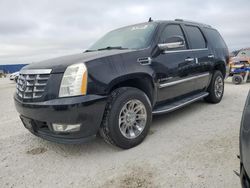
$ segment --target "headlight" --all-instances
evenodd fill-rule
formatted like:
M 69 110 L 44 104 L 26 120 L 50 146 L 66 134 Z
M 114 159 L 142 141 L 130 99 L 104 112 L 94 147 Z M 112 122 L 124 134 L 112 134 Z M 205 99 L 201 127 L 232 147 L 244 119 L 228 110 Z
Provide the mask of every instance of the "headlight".
M 86 95 L 87 89 L 87 69 L 85 64 L 84 63 L 80 63 L 78 64 L 74 64 L 69 66 L 64 73 L 61 83 L 59 94 L 59 97 L 65 97 L 81 95 Z

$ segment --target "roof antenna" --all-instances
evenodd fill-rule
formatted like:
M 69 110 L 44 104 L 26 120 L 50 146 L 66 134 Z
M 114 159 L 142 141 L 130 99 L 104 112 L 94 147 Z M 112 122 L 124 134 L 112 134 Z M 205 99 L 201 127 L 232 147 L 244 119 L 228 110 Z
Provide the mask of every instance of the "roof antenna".
M 153 21 L 151 17 L 150 17 L 148 21 L 148 22 L 152 22 Z

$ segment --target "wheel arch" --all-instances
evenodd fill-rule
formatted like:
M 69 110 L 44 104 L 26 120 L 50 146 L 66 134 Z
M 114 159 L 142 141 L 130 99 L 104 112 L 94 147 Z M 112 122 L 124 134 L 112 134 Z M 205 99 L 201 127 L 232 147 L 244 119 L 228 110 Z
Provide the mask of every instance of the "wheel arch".
M 135 74 L 131 74 L 122 76 L 117 78 L 110 83 L 108 89 L 108 93 L 110 93 L 114 90 L 121 87 L 133 87 L 142 90 L 148 97 L 151 102 L 152 106 L 155 102 L 156 98 L 156 89 L 152 76 L 148 74 L 144 73 L 137 73 Z
M 222 61 L 218 61 L 215 65 L 214 67 L 214 71 L 218 70 L 221 71 L 222 74 L 225 79 L 226 77 L 226 63 Z

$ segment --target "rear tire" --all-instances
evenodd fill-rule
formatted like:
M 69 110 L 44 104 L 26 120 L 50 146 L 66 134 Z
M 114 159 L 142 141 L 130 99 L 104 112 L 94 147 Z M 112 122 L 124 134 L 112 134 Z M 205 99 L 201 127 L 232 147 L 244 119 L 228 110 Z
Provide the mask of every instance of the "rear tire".
M 233 75 L 232 80 L 233 83 L 237 85 L 241 84 L 243 81 L 244 80 L 242 76 L 240 75 Z
M 218 71 L 215 71 L 212 77 L 209 87 L 208 87 L 207 91 L 209 94 L 206 98 L 205 96 L 205 101 L 215 104 L 220 102 L 221 101 L 224 94 L 224 78 L 221 72 L 217 70 Z
M 152 119 L 152 112 L 151 105 L 150 101 L 145 93 L 140 90 L 136 88 L 128 87 L 122 87 L 113 91 L 109 97 L 104 114 L 100 130 L 100 134 L 104 139 L 108 143 L 112 144 L 124 149 L 128 149 L 136 146 L 142 142 L 147 135 L 149 130 Z

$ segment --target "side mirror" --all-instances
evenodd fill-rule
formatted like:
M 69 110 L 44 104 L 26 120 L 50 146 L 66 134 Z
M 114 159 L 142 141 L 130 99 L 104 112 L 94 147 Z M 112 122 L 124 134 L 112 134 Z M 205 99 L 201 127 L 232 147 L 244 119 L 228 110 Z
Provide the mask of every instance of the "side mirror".
M 165 42 L 160 44 L 158 44 L 158 48 L 162 51 L 164 51 L 170 49 L 176 49 L 185 47 L 185 41 L 183 37 L 179 36 L 172 36 L 174 37 L 167 38 Z

